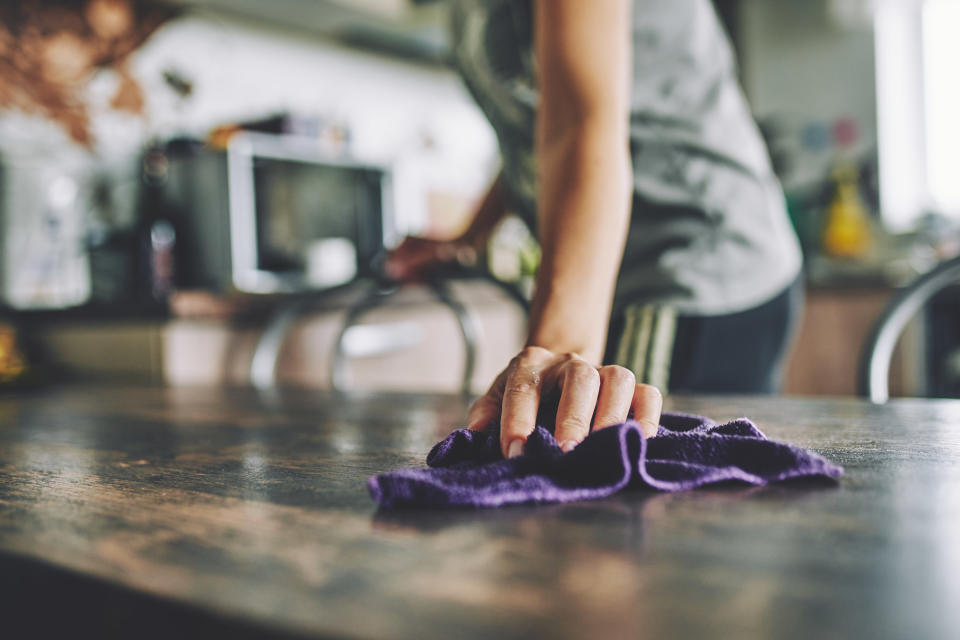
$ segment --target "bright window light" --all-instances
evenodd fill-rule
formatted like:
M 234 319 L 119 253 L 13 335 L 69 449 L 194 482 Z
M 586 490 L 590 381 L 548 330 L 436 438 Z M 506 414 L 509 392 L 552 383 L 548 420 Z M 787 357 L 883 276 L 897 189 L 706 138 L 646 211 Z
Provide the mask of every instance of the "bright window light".
M 929 204 L 926 167 L 922 60 L 922 27 L 918 3 L 898 0 L 877 2 L 875 20 L 877 103 L 881 208 L 885 226 L 893 232 L 909 231 Z
M 957 0 L 928 0 L 923 9 L 923 44 L 928 185 L 931 202 L 942 213 L 960 218 L 960 85 L 958 71 L 960 60 L 960 4 Z

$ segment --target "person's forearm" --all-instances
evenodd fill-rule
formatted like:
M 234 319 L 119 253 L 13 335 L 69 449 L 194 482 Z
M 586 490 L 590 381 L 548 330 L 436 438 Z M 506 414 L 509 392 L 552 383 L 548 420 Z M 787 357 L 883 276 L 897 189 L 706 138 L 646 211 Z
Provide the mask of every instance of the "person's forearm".
M 493 231 L 505 215 L 507 210 L 502 175 L 499 173 L 487 191 L 467 229 L 459 236 L 458 240 L 478 250 L 483 249 L 488 241 Z
M 563 126 L 551 129 L 548 121 L 538 135 L 537 154 L 539 173 L 539 220 L 542 261 L 538 272 L 527 344 L 544 347 L 555 352 L 575 352 L 596 365 L 601 361 L 616 278 L 622 258 L 629 218 L 631 185 L 629 157 L 626 144 L 626 123 L 617 117 L 603 116 L 572 121 Z
M 614 288 L 623 252 L 629 217 L 631 184 L 629 151 L 630 3 L 625 0 L 568 3 L 540 0 L 536 1 L 534 36 L 540 94 L 535 131 L 535 152 L 538 171 L 538 217 L 542 256 L 532 309 L 528 343 L 555 352 L 574 352 L 596 365 L 602 357 Z

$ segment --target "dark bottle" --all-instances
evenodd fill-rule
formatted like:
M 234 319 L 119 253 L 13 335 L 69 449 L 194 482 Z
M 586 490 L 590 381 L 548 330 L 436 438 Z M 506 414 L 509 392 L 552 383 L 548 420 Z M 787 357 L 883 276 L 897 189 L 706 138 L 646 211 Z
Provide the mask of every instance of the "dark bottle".
M 138 300 L 149 305 L 161 305 L 165 306 L 176 285 L 177 271 L 178 220 L 179 212 L 166 196 L 169 164 L 169 159 L 160 147 L 151 147 L 145 153 L 143 159 L 140 204 L 135 232 L 136 240 L 137 287 L 136 296 Z

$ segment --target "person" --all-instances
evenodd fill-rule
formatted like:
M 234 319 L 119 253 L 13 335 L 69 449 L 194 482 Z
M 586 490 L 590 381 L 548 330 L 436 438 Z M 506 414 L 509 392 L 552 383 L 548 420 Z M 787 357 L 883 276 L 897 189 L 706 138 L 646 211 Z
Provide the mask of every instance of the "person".
M 535 230 L 543 252 L 533 294 L 526 345 L 468 411 L 468 428 L 483 429 L 500 422 L 502 454 L 517 456 L 538 421 L 555 422 L 555 438 L 567 452 L 594 430 L 622 422 L 631 414 L 649 437 L 655 434 L 662 404 L 661 391 L 770 393 L 776 390 L 799 304 L 801 254 L 786 213 L 783 194 L 738 82 L 732 49 L 710 0 L 456 0 L 453 9 L 454 57 L 464 81 L 497 133 L 503 167 L 464 234 L 451 241 L 408 238 L 388 258 L 387 272 L 401 279 L 417 278 L 479 251 L 506 210 L 517 211 Z

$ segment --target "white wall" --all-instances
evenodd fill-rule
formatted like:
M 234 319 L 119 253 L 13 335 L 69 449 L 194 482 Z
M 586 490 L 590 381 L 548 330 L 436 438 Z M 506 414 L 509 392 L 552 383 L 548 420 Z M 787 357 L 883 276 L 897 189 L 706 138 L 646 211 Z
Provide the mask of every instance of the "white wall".
M 743 0 L 740 33 L 743 53 L 742 66 L 744 87 L 758 117 L 777 115 L 798 134 L 806 124 L 816 121 L 830 123 L 840 118 L 851 118 L 857 122 L 860 136 L 858 151 L 865 152 L 875 147 L 877 125 L 874 41 L 870 24 L 841 26 L 834 18 L 827 0 Z M 803 157 L 798 170 L 797 181 L 804 182 L 823 169 L 833 155 L 825 153 L 823 157 Z
M 416 228 L 423 223 L 424 205 L 415 194 L 434 188 L 472 194 L 482 191 L 496 165 L 496 142 L 491 130 L 453 71 L 397 60 L 340 46 L 333 43 L 241 21 L 200 14 L 175 22 L 153 37 L 134 62 L 136 73 L 148 87 L 151 133 L 172 134 L 185 129 L 199 135 L 217 124 L 285 111 L 328 118 L 346 123 L 352 133 L 352 151 L 358 156 L 395 165 L 401 200 L 397 214 L 401 223 Z M 183 105 L 161 82 L 162 72 L 173 67 L 193 81 L 197 94 Z

